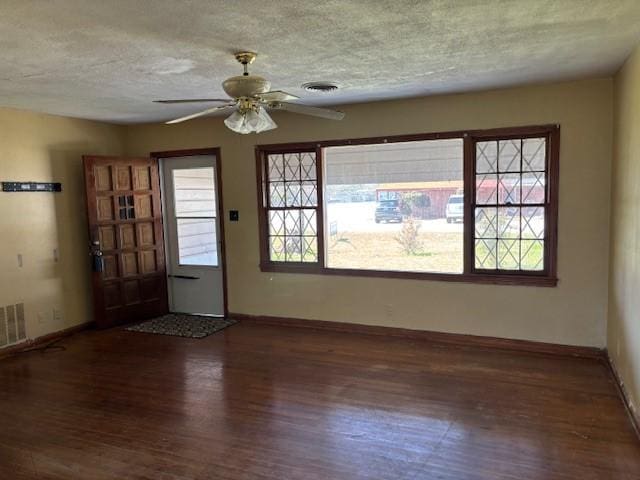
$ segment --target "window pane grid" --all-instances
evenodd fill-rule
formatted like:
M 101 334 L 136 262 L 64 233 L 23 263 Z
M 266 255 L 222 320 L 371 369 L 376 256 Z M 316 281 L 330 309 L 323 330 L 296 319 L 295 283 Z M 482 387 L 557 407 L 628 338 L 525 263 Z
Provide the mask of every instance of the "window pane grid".
M 473 240 L 474 254 L 474 269 L 483 271 L 512 272 L 526 271 L 531 272 L 544 271 L 545 232 L 545 220 L 548 203 L 546 179 L 547 171 L 546 138 L 522 138 L 516 139 L 481 141 L 476 142 L 475 181 L 475 197 L 473 201 L 474 221 Z
M 267 190 L 267 209 L 269 260 L 273 262 L 298 263 L 318 263 L 318 193 L 315 152 L 301 152 L 299 153 L 267 154 L 266 184 Z

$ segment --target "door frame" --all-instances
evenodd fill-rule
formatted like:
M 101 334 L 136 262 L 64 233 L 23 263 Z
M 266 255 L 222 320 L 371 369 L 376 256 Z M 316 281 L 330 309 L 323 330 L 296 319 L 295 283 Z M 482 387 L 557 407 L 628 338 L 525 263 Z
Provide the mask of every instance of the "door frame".
M 227 270 L 226 253 L 225 223 L 223 197 L 222 162 L 220 147 L 210 147 L 212 148 L 189 149 L 154 152 L 150 152 L 150 156 L 158 161 L 160 166 L 159 170 L 162 170 L 161 161 L 166 158 L 211 155 L 215 156 L 216 161 L 217 210 L 218 217 L 220 220 L 220 265 L 222 269 L 223 297 L 223 303 L 224 317 L 228 316 Z M 161 181 L 161 197 L 164 206 L 164 185 Z M 163 207 L 163 225 L 165 225 L 164 216 L 167 210 Z M 165 234 L 165 243 L 168 237 Z

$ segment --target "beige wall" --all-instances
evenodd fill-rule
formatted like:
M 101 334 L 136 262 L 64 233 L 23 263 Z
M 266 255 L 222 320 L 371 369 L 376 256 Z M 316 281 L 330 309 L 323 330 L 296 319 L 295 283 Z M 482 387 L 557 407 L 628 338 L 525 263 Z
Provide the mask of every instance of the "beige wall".
M 615 78 L 614 155 L 612 189 L 610 296 L 608 324 L 608 350 L 637 410 L 640 400 L 640 47 L 638 47 Z
M 87 234 L 81 155 L 86 153 L 101 154 L 121 154 L 123 145 L 124 128 L 93 122 L 0 108 L 0 180 L 63 182 L 63 193 L 0 193 L 0 306 L 24 302 L 28 338 L 34 338 L 91 320 L 88 259 L 86 251 Z M 18 267 L 17 254 L 23 255 L 23 268 Z M 59 262 L 54 261 L 54 248 L 59 250 Z M 54 309 L 59 311 L 60 315 L 54 315 Z
M 230 311 L 241 313 L 286 316 L 535 340 L 580 345 L 604 346 L 607 297 L 609 193 L 612 109 L 612 79 L 602 79 L 488 92 L 346 106 L 347 118 L 341 123 L 283 114 L 273 116 L 281 128 L 261 135 L 241 136 L 228 131 L 220 118 L 209 118 L 173 126 L 149 125 L 122 127 L 0 108 L 0 179 L 62 181 L 63 194 L 0 194 L 0 229 L 3 247 L 0 256 L 0 305 L 24 302 L 30 339 L 90 320 L 90 295 L 81 163 L 82 153 L 148 155 L 149 151 L 221 146 L 225 207 L 241 210 L 240 223 L 226 223 Z M 496 286 L 408 280 L 260 273 L 258 266 L 258 246 L 254 144 L 523 125 L 561 123 L 559 258 L 559 287 L 551 288 Z M 24 266 L 19 269 L 15 255 L 23 254 Z M 58 248 L 61 260 L 55 263 L 52 250 Z M 54 308 L 61 311 L 61 319 L 54 319 Z
M 601 79 L 487 92 L 355 105 L 342 108 L 348 114 L 344 121 L 336 122 L 286 114 L 273 115 L 280 128 L 264 134 L 245 136 L 232 133 L 223 126 L 221 118 L 207 118 L 176 125 L 140 125 L 127 128 L 126 150 L 130 154 L 145 155 L 152 151 L 221 146 L 225 208 L 240 210 L 240 223 L 225 223 L 228 264 L 229 306 L 231 312 L 307 318 L 534 340 L 575 345 L 604 346 L 607 304 L 609 193 L 612 140 L 612 79 Z M 427 281 L 263 273 L 258 269 L 259 257 L 255 177 L 254 147 L 255 143 L 271 143 L 539 124 L 561 123 L 559 254 L 558 270 L 560 281 L 558 288 L 497 286 Z

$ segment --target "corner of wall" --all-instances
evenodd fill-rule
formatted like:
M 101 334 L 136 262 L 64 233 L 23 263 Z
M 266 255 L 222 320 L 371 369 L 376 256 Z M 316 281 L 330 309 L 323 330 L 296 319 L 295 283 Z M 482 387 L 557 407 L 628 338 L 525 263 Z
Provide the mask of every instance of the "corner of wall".
M 634 50 L 614 77 L 613 107 L 614 111 L 613 130 L 609 256 L 608 304 L 607 315 L 607 347 L 610 359 L 627 404 L 638 423 L 640 394 L 640 326 L 637 321 L 640 316 L 640 302 L 636 293 L 640 285 L 640 246 L 637 241 L 640 236 L 640 186 L 640 137 L 637 133 L 640 129 L 640 45 Z

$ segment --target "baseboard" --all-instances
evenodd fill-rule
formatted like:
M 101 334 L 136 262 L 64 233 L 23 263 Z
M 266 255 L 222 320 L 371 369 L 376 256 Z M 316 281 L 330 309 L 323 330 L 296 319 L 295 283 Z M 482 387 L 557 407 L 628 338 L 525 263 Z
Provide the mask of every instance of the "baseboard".
M 600 348 L 555 344 L 532 341 L 440 332 L 381 326 L 376 326 L 338 322 L 282 317 L 252 315 L 236 313 L 229 313 L 229 317 L 239 320 L 266 324 L 333 331 L 408 338 L 452 345 L 481 347 L 505 350 L 598 359 L 602 360 L 605 356 L 605 350 Z
M 608 352 L 606 352 L 605 358 L 606 362 L 615 381 L 619 395 L 625 407 L 638 438 L 640 438 L 640 412 L 635 412 L 631 407 L 630 397 L 622 380 Z
M 89 322 L 71 327 L 35 338 L 36 339 L 31 339 L 21 343 L 0 349 L 0 359 L 17 353 L 44 345 L 60 339 L 91 328 L 94 326 L 93 322 Z

